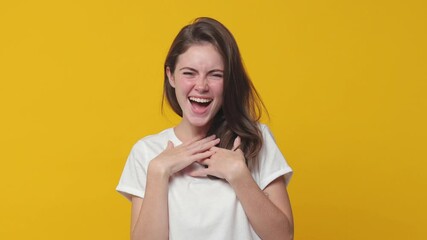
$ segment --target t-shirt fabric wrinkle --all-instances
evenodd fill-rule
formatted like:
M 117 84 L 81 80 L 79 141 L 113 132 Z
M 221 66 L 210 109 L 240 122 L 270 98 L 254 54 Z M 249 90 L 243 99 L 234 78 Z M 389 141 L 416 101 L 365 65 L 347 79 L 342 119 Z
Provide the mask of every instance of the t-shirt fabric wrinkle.
M 230 239 L 260 239 L 254 231 L 232 187 L 225 180 L 208 178 L 197 178 L 186 175 L 185 170 L 173 175 L 170 180 L 168 198 L 170 239 L 201 239 L 205 240 Z M 175 134 L 172 127 L 157 134 L 148 136 L 138 141 L 133 147 L 129 155 L 116 190 L 130 200 L 132 196 L 144 198 L 148 165 L 151 160 L 165 150 L 168 141 L 172 141 L 175 146 L 182 144 Z M 252 173 L 253 178 L 262 190 L 278 177 L 284 176 L 287 185 L 292 175 L 292 171 L 279 149 L 268 127 L 263 124 L 259 124 L 263 137 L 263 145 L 259 157 L 259 165 Z M 195 163 L 188 167 L 201 167 Z

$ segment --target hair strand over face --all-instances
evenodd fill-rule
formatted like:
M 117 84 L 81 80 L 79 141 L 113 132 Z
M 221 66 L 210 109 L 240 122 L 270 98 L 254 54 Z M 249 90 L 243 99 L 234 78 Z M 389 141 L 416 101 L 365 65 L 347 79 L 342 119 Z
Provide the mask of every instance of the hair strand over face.
M 258 156 L 263 143 L 261 133 L 258 124 L 262 111 L 266 109 L 245 70 L 237 44 L 231 32 L 223 25 L 219 22 L 211 18 L 203 17 L 196 19 L 190 24 L 182 28 L 174 40 L 167 55 L 164 66 L 164 85 L 162 107 L 165 99 L 176 114 L 182 117 L 183 112 L 179 105 L 176 97 L 175 90 L 170 84 L 166 72 L 168 67 L 172 74 L 174 73 L 177 61 L 179 56 L 188 50 L 191 46 L 209 43 L 217 49 L 223 60 L 224 68 L 223 105 L 221 109 L 214 118 L 208 134 L 216 134 L 221 140 L 219 147 L 231 149 L 235 138 L 240 135 L 241 141 L 241 149 L 244 153 L 249 168 L 253 169 L 257 166 Z

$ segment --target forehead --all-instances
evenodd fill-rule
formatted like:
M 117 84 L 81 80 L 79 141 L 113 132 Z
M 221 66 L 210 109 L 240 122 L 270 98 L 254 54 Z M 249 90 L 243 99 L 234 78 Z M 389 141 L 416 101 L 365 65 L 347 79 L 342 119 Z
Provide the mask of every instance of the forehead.
M 207 43 L 203 43 L 201 44 L 191 45 L 185 52 L 178 56 L 177 63 L 177 67 L 192 67 L 213 68 L 218 68 L 223 69 L 224 63 L 223 65 L 223 60 L 221 55 L 214 45 Z

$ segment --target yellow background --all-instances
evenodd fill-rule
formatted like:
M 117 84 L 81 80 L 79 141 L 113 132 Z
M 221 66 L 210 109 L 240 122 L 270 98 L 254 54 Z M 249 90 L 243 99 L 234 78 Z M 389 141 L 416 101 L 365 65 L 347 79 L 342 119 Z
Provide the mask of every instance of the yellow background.
M 271 120 L 264 119 L 270 125 L 278 143 L 295 172 L 289 187 L 295 218 L 297 240 L 387 239 L 427 239 L 426 187 L 427 105 L 427 7 L 425 1 L 332 1 L 256 1 L 135 1 L 70 1 L 22 1 L 0 1 L 0 178 L 1 188 L 0 211 L 0 239 L 128 239 L 130 204 L 114 190 L 131 147 L 139 138 L 176 124 L 178 119 L 169 112 L 163 117 L 160 110 L 163 60 L 173 38 L 182 26 L 198 16 L 211 16 L 223 22 L 235 34 L 249 73 L 269 109 Z

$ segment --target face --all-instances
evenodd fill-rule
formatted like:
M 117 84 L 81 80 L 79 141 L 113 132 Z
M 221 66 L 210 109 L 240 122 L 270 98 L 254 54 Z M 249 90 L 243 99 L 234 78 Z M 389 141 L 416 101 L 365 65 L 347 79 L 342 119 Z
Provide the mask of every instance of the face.
M 175 90 L 176 96 L 183 113 L 183 123 L 190 127 L 208 128 L 213 118 L 220 109 L 222 104 L 223 84 L 223 78 L 224 64 L 221 56 L 212 44 L 206 43 L 205 44 L 195 45 L 191 46 L 188 50 L 179 56 L 176 64 L 174 73 L 171 73 L 169 68 L 166 69 L 170 84 Z

